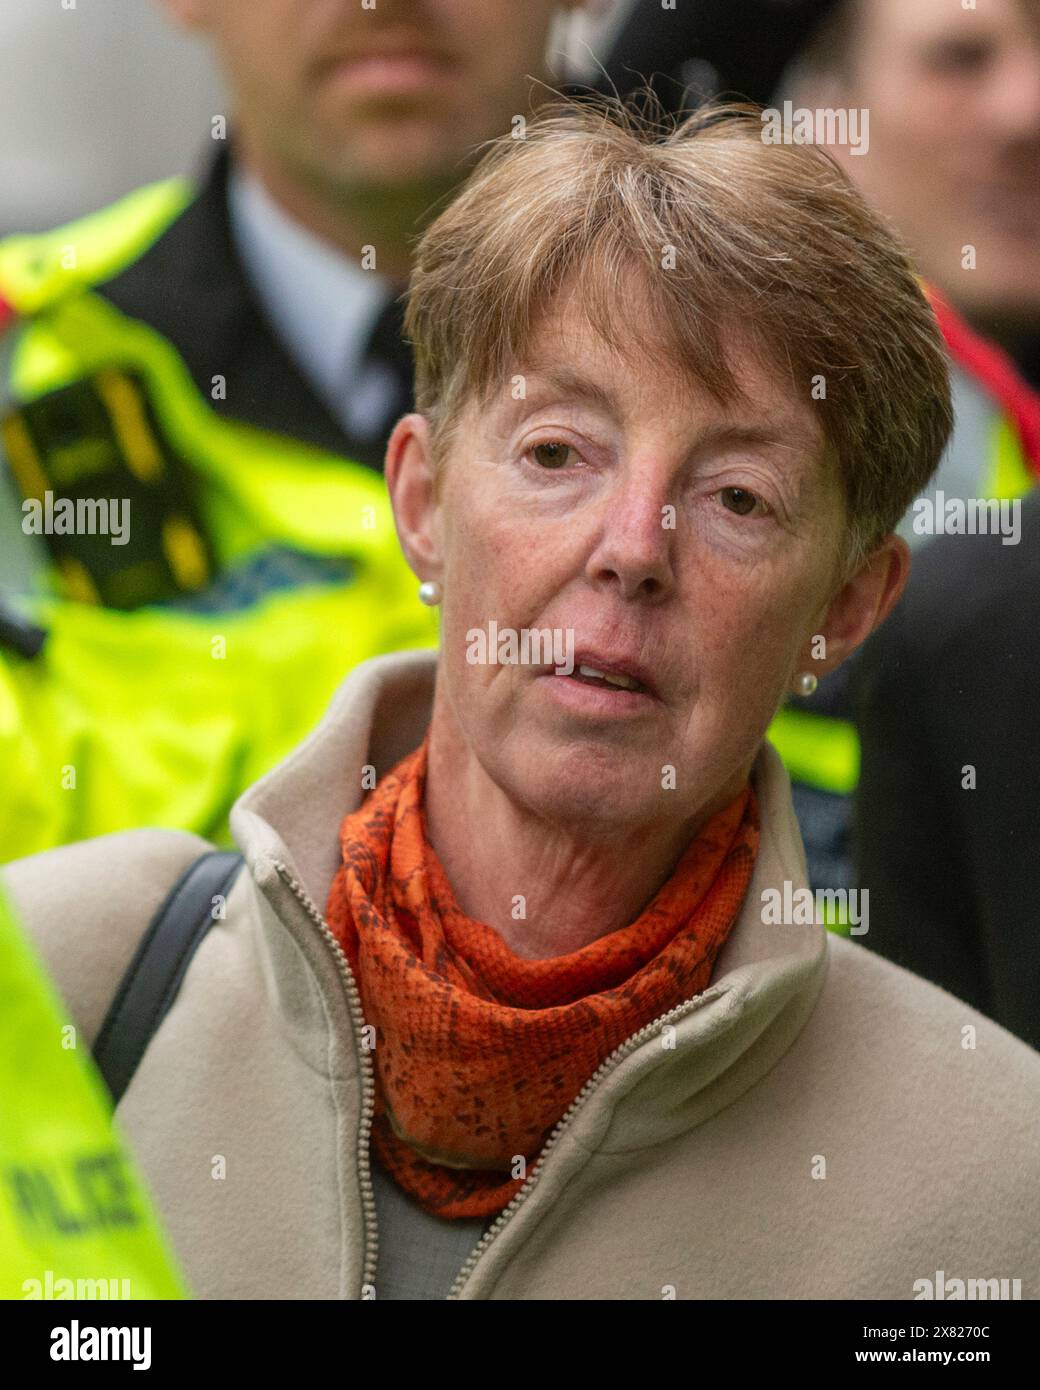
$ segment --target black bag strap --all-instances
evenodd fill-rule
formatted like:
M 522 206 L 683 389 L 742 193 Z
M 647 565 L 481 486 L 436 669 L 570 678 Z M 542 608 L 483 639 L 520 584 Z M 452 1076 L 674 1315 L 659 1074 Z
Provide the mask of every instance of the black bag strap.
M 225 897 L 244 863 L 238 851 L 208 851 L 187 867 L 153 917 L 120 984 L 93 1047 L 94 1060 L 112 1096 L 114 1106 L 119 1103 L 149 1043 L 175 999 L 193 955 L 213 923 L 213 897 Z

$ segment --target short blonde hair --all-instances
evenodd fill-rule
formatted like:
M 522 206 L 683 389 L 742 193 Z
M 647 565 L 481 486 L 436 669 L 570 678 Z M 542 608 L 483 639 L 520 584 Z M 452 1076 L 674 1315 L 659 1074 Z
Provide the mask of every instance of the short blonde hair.
M 464 404 L 499 390 L 528 347 L 532 327 L 561 288 L 573 284 L 594 331 L 622 354 L 639 350 L 639 323 L 656 324 L 674 361 L 723 402 L 741 394 L 722 346 L 728 328 L 746 333 L 764 360 L 789 374 L 794 391 L 816 406 L 843 485 L 849 523 L 847 568 L 854 569 L 895 526 L 936 468 L 952 427 L 947 355 L 938 326 L 903 248 L 828 155 L 815 145 L 767 145 L 757 108 L 718 105 L 675 122 L 607 98 L 549 104 L 533 117 L 519 139 L 509 134 L 490 142 L 466 184 L 419 240 L 404 325 L 416 353 L 416 408 L 429 419 L 439 457 Z

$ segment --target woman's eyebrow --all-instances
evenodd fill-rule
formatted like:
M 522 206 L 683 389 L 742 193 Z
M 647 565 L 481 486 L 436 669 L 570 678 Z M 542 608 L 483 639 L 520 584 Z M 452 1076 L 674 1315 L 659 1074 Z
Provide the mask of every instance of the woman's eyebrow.
M 617 405 L 614 395 L 597 381 L 572 368 L 547 366 L 531 368 L 525 373 L 521 372 L 528 384 L 528 397 L 547 395 L 582 400 L 612 415 L 617 413 Z
M 734 446 L 760 446 L 814 453 L 821 447 L 821 439 L 813 430 L 792 419 L 782 417 L 771 424 L 722 424 L 710 425 L 697 434 L 691 445 L 691 455 L 702 454 L 716 449 Z

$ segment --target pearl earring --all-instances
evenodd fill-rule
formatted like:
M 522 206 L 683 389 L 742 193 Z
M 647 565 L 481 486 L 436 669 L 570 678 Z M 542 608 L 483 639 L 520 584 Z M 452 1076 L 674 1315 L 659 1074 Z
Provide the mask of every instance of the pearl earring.
M 818 678 L 813 672 L 803 672 L 798 675 L 796 683 L 797 693 L 804 697 L 811 696 L 816 690 L 818 686 Z
M 419 587 L 418 594 L 420 601 L 427 606 L 437 606 L 442 600 L 442 586 L 437 580 L 423 581 Z

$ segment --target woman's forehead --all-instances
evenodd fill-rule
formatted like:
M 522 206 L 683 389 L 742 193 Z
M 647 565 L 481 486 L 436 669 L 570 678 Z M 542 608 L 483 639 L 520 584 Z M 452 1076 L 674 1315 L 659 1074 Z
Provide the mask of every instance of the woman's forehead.
M 518 382 L 522 388 L 521 401 L 534 405 L 548 400 L 573 402 L 620 419 L 645 409 L 656 408 L 715 422 L 721 428 L 771 431 L 814 451 L 822 445 L 824 432 L 818 413 L 780 354 L 769 356 L 763 345 L 735 324 L 716 329 L 720 353 L 724 354 L 733 389 L 714 392 L 688 358 L 683 357 L 669 335 L 647 323 L 623 335 L 612 335 L 608 342 L 572 295 L 548 305 L 532 328 L 527 347 L 507 372 L 510 399 L 516 399 Z

